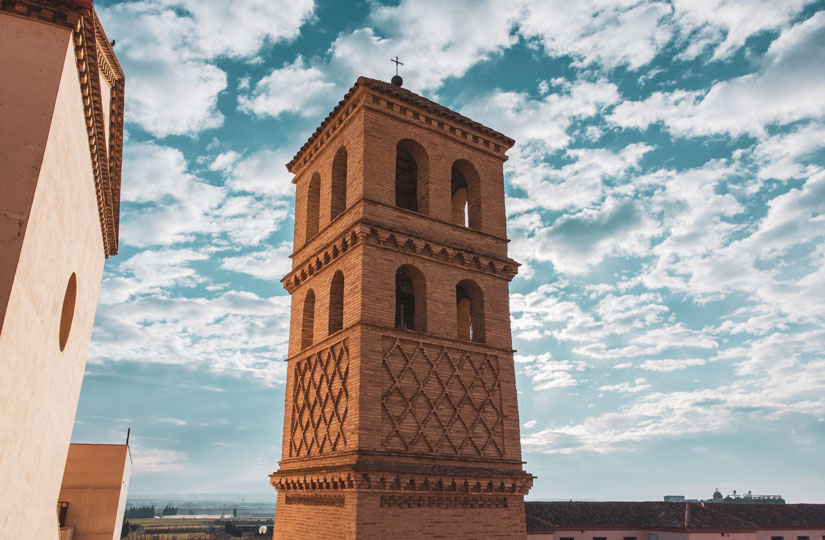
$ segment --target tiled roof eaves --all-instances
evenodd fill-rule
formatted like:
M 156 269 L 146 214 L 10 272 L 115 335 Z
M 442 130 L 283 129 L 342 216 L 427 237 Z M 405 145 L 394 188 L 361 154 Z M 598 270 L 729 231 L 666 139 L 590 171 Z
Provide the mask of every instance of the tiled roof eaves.
M 293 169 L 303 154 L 309 150 L 329 124 L 345 106 L 360 88 L 367 88 L 404 101 L 409 104 L 423 109 L 443 118 L 466 126 L 478 132 L 501 142 L 505 148 L 509 148 L 516 144 L 514 140 L 498 132 L 402 87 L 396 86 L 386 82 L 361 76 L 332 110 L 325 118 L 286 166 L 289 172 L 293 172 Z

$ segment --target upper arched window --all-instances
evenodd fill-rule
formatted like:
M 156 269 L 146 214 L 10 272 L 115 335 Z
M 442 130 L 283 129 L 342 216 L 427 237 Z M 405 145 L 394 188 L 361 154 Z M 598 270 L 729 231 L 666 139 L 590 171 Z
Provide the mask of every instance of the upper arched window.
M 452 166 L 451 177 L 452 212 L 452 222 L 457 225 L 471 228 L 480 231 L 482 227 L 481 214 L 481 207 L 480 178 L 475 168 L 469 161 L 461 159 L 456 161 Z
M 305 296 L 302 316 L 301 339 L 301 349 L 311 346 L 313 342 L 313 338 L 315 311 L 315 295 L 314 290 L 310 289 Z
M 477 342 L 485 342 L 484 308 L 483 294 L 480 288 L 475 282 L 468 280 L 463 280 L 456 285 L 456 293 L 457 333 L 457 338 L 463 340 Z
M 347 201 L 347 150 L 342 146 L 335 155 L 332 166 L 331 187 L 331 219 L 334 219 L 346 209 Z
M 331 283 L 329 301 L 329 312 L 328 335 L 343 329 L 344 300 L 344 275 L 340 270 L 335 272 Z
M 408 265 L 404 265 L 397 270 L 395 278 L 396 307 L 395 312 L 395 324 L 396 328 L 426 332 L 426 284 L 423 274 L 415 267 Z
M 306 220 L 306 227 L 305 242 L 309 242 L 318 232 L 319 224 L 320 186 L 320 174 L 314 173 L 310 181 L 308 187 L 305 218 Z
M 395 203 L 398 207 L 426 214 L 428 213 L 428 160 L 424 148 L 416 142 L 410 139 L 404 139 L 397 144 L 396 153 L 395 196 Z

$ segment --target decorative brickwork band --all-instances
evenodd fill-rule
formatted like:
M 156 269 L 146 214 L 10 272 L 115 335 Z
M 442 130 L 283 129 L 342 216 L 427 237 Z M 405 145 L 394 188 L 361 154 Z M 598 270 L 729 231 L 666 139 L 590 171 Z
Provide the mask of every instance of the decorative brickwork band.
M 294 372 L 290 449 L 290 457 L 302 457 L 326 454 L 346 448 L 347 443 L 344 428 L 348 410 L 348 393 L 347 383 L 349 368 L 349 356 L 348 337 L 295 363 Z
M 384 336 L 383 343 L 384 391 L 382 395 L 382 445 L 385 449 L 436 454 L 499 457 L 504 455 L 502 408 L 498 356 L 413 340 Z
M 306 494 L 289 494 L 284 497 L 284 503 L 288 505 L 320 506 L 343 507 L 345 506 L 345 499 L 344 495 L 328 495 Z
M 497 508 L 509 508 L 507 496 L 476 496 L 456 495 L 452 496 L 434 495 L 390 495 L 382 495 L 380 499 L 380 507 L 385 508 L 429 508 L 452 509 L 474 509 Z

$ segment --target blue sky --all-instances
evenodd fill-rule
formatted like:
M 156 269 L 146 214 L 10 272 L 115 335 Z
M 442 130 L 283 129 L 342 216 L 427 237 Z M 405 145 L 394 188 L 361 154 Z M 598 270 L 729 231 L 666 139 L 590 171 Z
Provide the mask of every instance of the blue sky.
M 73 439 L 78 442 L 121 442 L 129 425 L 133 430 L 132 494 L 270 491 L 267 478 L 280 457 L 289 299 L 278 280 L 289 270 L 293 221 L 293 185 L 284 165 L 360 74 L 389 80 L 394 55 L 402 57 L 405 86 L 517 139 L 505 166 L 510 254 L 523 265 L 510 290 L 525 468 L 538 477 L 529 498 L 658 499 L 666 493 L 708 498 L 714 489 L 780 493 L 793 502 L 825 502 L 825 136 L 825 3 L 802 0 L 407 1 L 389 4 L 299 0 L 146 0 L 122 2 L 97 0 L 97 10 L 127 75 L 126 131 L 120 254 L 107 263 Z

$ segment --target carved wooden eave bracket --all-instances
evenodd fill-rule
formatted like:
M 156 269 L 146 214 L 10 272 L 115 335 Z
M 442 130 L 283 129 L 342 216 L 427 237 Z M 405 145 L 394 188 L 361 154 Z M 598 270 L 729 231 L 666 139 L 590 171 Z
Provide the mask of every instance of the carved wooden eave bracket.
M 324 268 L 357 244 L 365 243 L 391 250 L 413 254 L 430 260 L 463 268 L 468 268 L 510 281 L 517 275 L 519 263 L 509 258 L 501 258 L 478 254 L 474 252 L 391 230 L 385 227 L 361 221 L 355 224 L 328 243 L 324 250 L 308 258 L 305 262 L 288 273 L 281 281 L 285 289 L 291 294 L 307 279 Z
M 125 76 L 115 56 L 111 45 L 92 6 L 92 0 L 0 0 L 0 11 L 10 14 L 64 27 L 71 29 L 93 172 L 105 257 L 116 254 L 118 249 L 124 110 Z M 101 84 L 101 76 L 110 87 L 109 124 L 109 139 L 107 144 Z

